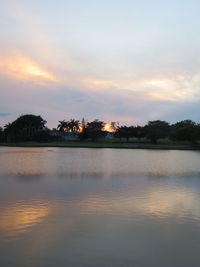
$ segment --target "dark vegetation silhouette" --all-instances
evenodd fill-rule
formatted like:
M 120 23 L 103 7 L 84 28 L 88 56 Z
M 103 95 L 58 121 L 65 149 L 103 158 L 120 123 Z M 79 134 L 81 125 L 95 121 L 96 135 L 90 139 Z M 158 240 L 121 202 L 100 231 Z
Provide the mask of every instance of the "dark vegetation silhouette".
M 42 117 L 41 116 L 37 116 L 30 114 L 26 115 L 23 115 L 18 118 L 14 121 L 5 125 L 2 133 L 2 137 L 3 141 L 7 142 L 11 142 L 32 141 L 37 141 L 41 139 L 42 142 L 44 140 L 47 141 L 47 135 L 49 134 L 49 130 L 46 126 L 45 128 L 46 121 L 42 119 Z
M 80 140 L 84 140 L 91 139 L 93 141 L 95 141 L 106 136 L 106 131 L 103 131 L 103 130 L 105 123 L 103 121 L 95 120 L 91 122 L 89 122 L 86 124 L 85 124 L 83 129 L 79 135 Z
M 62 133 L 70 132 L 72 133 L 79 132 L 80 130 L 80 125 L 79 120 L 71 119 L 68 121 L 64 121 L 66 120 L 59 121 L 59 123 L 57 127 L 58 130 Z
M 106 131 L 106 123 L 98 119 L 89 122 L 83 118 L 81 121 L 74 119 L 59 121 L 57 128 L 51 130 L 46 127 L 46 121 L 40 116 L 29 114 L 25 115 L 22 115 L 14 121 L 5 125 L 4 128 L 0 127 L 0 142 L 5 143 L 30 142 L 30 141 L 39 142 L 64 141 L 71 140 L 81 141 L 85 142 L 90 141 L 98 141 L 108 137 L 114 140 L 118 139 L 122 142 L 127 142 L 144 143 L 149 142 L 153 144 L 161 143 L 167 140 L 176 143 L 187 142 L 197 146 L 200 141 L 200 125 L 191 120 L 184 120 L 170 125 L 168 122 L 160 120 L 149 121 L 146 125 L 142 126 L 137 125 L 135 126 L 120 126 L 119 123 L 113 122 L 109 125 L 110 132 Z
M 152 143 L 155 144 L 157 143 L 158 139 L 163 138 L 165 138 L 170 135 L 169 134 L 170 128 L 169 123 L 168 123 L 164 121 L 157 120 L 155 121 L 149 121 L 147 125 L 145 126 L 146 134 L 147 139 L 151 140 Z

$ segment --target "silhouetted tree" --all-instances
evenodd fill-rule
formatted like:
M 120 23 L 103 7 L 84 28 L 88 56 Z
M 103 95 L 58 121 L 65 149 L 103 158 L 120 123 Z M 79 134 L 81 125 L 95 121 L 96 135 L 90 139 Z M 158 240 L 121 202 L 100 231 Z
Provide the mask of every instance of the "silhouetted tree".
M 119 126 L 117 122 L 111 122 L 110 127 L 113 132 L 115 132 L 118 128 Z
M 46 121 L 41 118 L 43 117 L 30 114 L 26 114 L 28 115 L 23 115 L 21 116 L 11 123 L 7 124 L 4 128 L 4 132 L 6 137 L 6 140 L 11 142 L 24 141 L 30 141 L 34 140 L 34 135 L 38 132 L 43 130 L 47 127 L 45 127 Z
M 68 121 L 62 120 L 63 121 L 59 121 L 59 123 L 57 127 L 57 128 L 63 135 L 65 132 L 69 132 L 70 130 L 70 126 Z
M 79 132 L 80 128 L 80 125 L 79 120 L 72 119 L 68 122 L 68 126 L 69 132 L 76 133 L 74 132 Z
M 136 126 L 135 129 L 135 133 L 136 131 L 135 137 L 138 138 L 139 142 L 141 139 L 142 138 L 146 137 L 147 132 L 146 134 L 146 127 L 140 126 Z
M 170 136 L 172 140 L 177 141 L 188 141 L 194 143 L 196 143 L 200 138 L 200 125 L 198 124 L 197 124 L 191 120 L 183 120 L 172 125 L 171 128 L 171 134 Z
M 57 127 L 57 130 L 61 131 L 59 132 L 64 132 L 64 130 L 65 120 L 61 121 L 59 121 L 59 123 Z
M 97 120 L 95 120 L 91 122 L 88 122 L 85 128 L 80 134 L 79 136 L 81 140 L 90 139 L 92 139 L 94 141 L 99 139 L 100 138 L 104 137 L 106 134 L 106 132 L 102 130 L 105 124 L 104 122 Z
M 156 121 L 149 121 L 147 125 L 145 127 L 147 138 L 151 140 L 152 143 L 156 144 L 158 140 L 158 139 L 167 137 L 168 136 L 169 136 L 170 127 L 168 122 L 159 120 L 154 120 Z
M 0 126 L 0 142 L 36 141 L 43 142 L 63 139 L 61 135 L 58 131 L 62 133 L 69 133 L 70 136 L 78 133 L 81 140 L 90 139 L 94 141 L 106 136 L 107 132 L 106 131 L 105 123 L 99 120 L 95 120 L 91 122 L 86 122 L 84 118 L 79 123 L 79 120 L 71 119 L 68 121 L 64 120 L 60 121 L 57 127 L 57 134 L 55 128 L 52 132 L 45 127 L 46 121 L 41 118 L 43 117 L 30 114 L 21 116 L 11 123 L 6 124 L 3 129 Z M 190 120 L 184 120 L 176 123 L 170 126 L 168 122 L 159 120 L 149 121 L 147 125 L 143 126 L 119 126 L 119 123 L 111 122 L 110 127 L 114 133 L 114 136 L 120 138 L 121 141 L 123 137 L 128 141 L 132 138 L 138 138 L 139 142 L 144 137 L 149 139 L 153 143 L 157 143 L 158 139 L 168 137 L 175 141 L 186 141 L 194 143 L 194 144 L 200 141 L 200 125 Z
M 64 121 L 66 120 L 59 121 L 59 123 L 57 127 L 58 130 L 64 134 L 65 132 L 69 133 L 69 132 L 73 133 L 81 131 L 80 130 L 80 125 L 79 120 L 71 119 L 68 121 Z
M 126 138 L 127 141 L 129 141 L 129 138 L 137 136 L 136 135 L 136 127 L 132 126 L 122 126 L 118 127 L 115 133 L 115 137 L 121 138 L 119 139 L 122 140 L 122 138 Z
M 50 131 L 49 129 L 44 129 L 42 130 L 41 130 L 36 133 L 35 133 L 34 137 L 34 141 L 41 142 L 47 142 L 51 140 Z

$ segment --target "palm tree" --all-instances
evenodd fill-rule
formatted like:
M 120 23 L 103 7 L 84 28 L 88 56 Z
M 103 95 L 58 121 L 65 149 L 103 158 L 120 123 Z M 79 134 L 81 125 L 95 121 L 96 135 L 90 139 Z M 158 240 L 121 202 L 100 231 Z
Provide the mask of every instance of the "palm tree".
M 68 122 L 69 130 L 70 132 L 74 133 L 79 131 L 80 129 L 80 125 L 79 120 L 72 119 Z
M 66 121 L 64 120 L 60 121 L 59 122 L 59 123 L 57 127 L 58 130 L 62 133 L 66 132 L 65 131 Z

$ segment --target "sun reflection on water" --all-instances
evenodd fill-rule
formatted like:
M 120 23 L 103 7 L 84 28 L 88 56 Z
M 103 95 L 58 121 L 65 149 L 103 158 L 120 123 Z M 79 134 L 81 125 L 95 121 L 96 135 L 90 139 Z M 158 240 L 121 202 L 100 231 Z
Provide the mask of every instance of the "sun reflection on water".
M 0 235 L 5 238 L 17 239 L 19 238 L 21 234 L 31 231 L 32 227 L 36 226 L 39 223 L 43 222 L 45 218 L 49 213 L 50 209 L 48 205 L 45 203 L 40 202 L 36 202 L 26 203 L 18 202 L 18 203 L 10 205 L 4 206 L 6 207 L 1 208 L 0 219 Z

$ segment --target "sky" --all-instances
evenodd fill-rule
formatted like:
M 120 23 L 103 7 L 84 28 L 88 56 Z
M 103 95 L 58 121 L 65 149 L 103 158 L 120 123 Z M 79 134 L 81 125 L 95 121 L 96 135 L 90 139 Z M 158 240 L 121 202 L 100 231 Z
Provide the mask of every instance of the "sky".
M 59 120 L 75 118 L 80 120 L 84 117 L 89 120 L 100 119 L 106 122 L 117 121 L 122 125 L 142 125 L 151 120 L 165 120 L 171 123 L 185 119 L 191 119 L 200 123 L 199 109 L 200 99 L 200 0 L 192 0 L 80 0 L 0 0 L 0 127 L 24 114 L 31 114 L 40 115 L 48 122 L 48 127 L 55 127 Z

